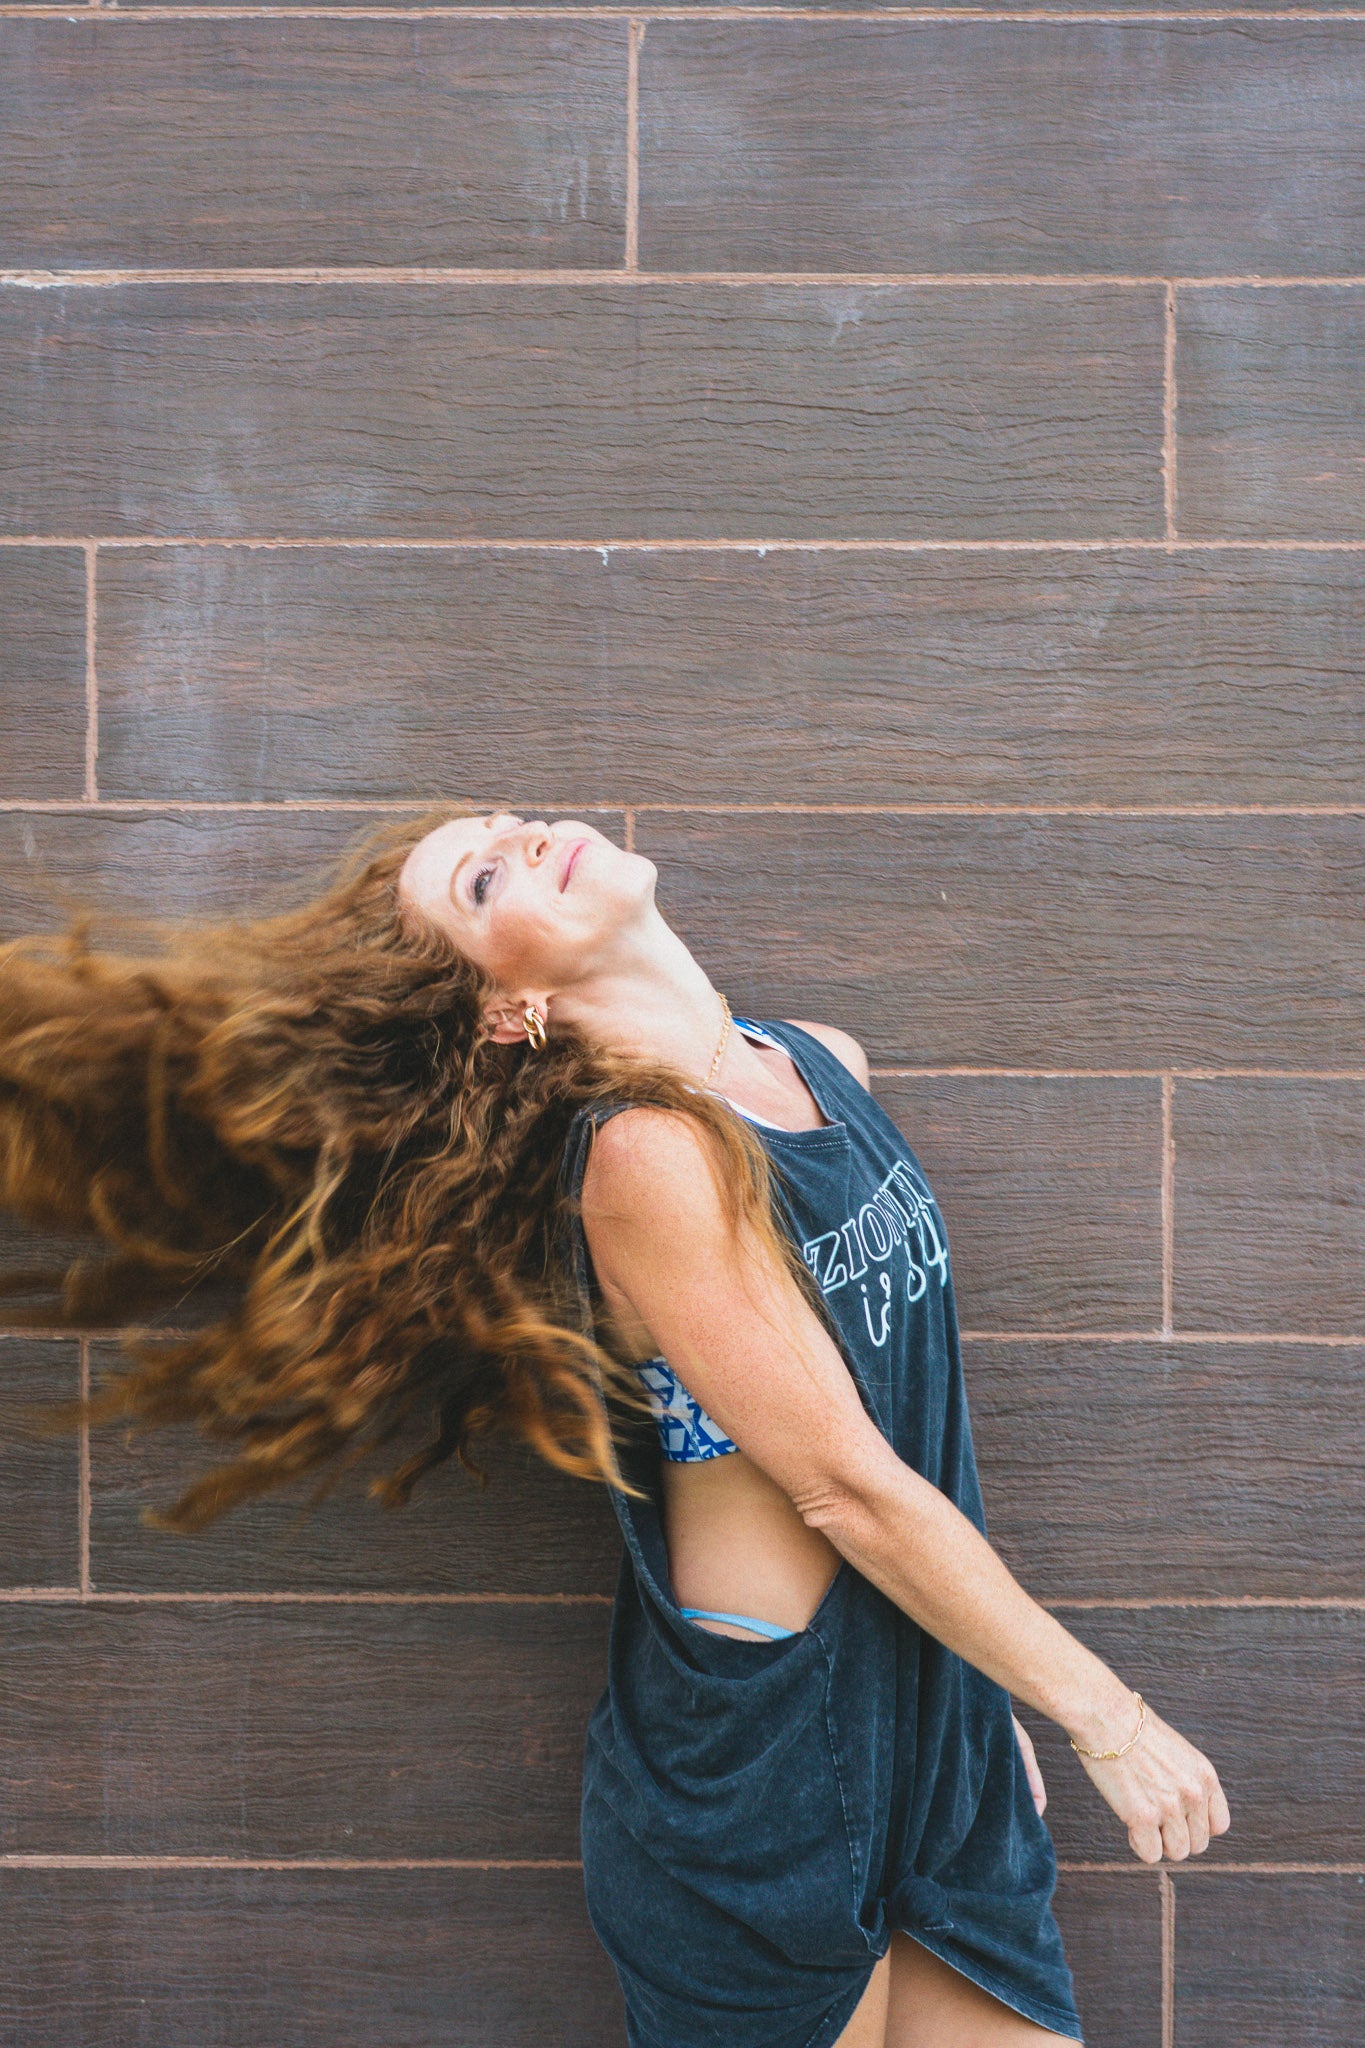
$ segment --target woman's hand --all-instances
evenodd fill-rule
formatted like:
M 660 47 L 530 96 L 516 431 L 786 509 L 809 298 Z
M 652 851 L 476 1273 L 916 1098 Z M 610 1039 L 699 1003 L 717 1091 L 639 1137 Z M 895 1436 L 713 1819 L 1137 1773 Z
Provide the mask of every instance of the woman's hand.
M 1041 1815 L 1046 1807 L 1047 1793 L 1031 1738 L 1016 1716 L 1012 1718 L 1030 1789 L 1037 1812 Z
M 1208 1758 L 1148 1706 L 1142 1731 L 1133 1748 L 1120 1760 L 1101 1761 L 1082 1756 L 1080 1761 L 1100 1792 L 1126 1826 L 1133 1851 L 1143 1862 L 1180 1861 L 1206 1850 L 1211 1836 L 1224 1834 L 1231 1825 L 1228 1804 L 1216 1772 Z

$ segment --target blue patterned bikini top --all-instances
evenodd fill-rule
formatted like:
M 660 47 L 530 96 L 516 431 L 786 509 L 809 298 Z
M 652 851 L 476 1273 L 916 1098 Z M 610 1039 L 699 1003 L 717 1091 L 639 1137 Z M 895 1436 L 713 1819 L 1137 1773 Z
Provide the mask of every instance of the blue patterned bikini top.
M 674 1462 L 699 1462 L 735 1452 L 739 1448 L 693 1399 L 661 1354 L 635 1367 L 645 1387 L 658 1430 L 664 1459 Z M 779 1041 L 750 1020 L 734 1015 L 733 1023 L 745 1036 L 781 1051 L 787 1050 Z M 732 1103 L 737 1112 L 748 1120 L 772 1128 L 782 1128 Z

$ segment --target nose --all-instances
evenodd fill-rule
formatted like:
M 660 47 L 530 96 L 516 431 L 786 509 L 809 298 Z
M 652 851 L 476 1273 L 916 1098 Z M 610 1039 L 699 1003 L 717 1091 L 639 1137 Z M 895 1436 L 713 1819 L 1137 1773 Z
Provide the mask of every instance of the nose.
M 537 864 L 547 856 L 554 843 L 554 836 L 546 820 L 540 819 L 524 821 L 515 814 L 500 811 L 488 820 L 490 830 L 502 829 L 510 833 L 517 828 L 526 857 L 533 864 Z

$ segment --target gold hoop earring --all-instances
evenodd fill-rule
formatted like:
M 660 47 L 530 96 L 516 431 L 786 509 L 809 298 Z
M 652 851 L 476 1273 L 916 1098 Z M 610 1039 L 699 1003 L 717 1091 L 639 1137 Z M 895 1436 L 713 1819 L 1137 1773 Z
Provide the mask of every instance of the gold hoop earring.
M 526 1007 L 523 1013 L 523 1023 L 526 1035 L 534 1050 L 538 1052 L 544 1049 L 547 1039 L 545 1021 L 536 1005 L 532 1004 Z

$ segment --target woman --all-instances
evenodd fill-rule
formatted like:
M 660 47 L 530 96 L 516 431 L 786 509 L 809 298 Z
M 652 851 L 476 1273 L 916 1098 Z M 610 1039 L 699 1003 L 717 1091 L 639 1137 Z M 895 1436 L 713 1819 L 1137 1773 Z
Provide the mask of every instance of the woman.
M 585 824 L 460 812 L 392 830 L 302 910 L 250 923 L 162 930 L 157 954 L 131 959 L 27 940 L 0 955 L 0 1195 L 44 1222 L 98 1229 L 115 1248 L 104 1267 L 68 1272 L 62 1302 L 73 1323 L 159 1304 L 206 1271 L 238 1278 L 241 1300 L 189 1339 L 129 1342 L 132 1363 L 88 1404 L 89 1419 L 194 1417 L 240 1451 L 158 1519 L 192 1529 L 247 1494 L 318 1468 L 325 1488 L 430 1403 L 432 1440 L 371 1490 L 396 1505 L 426 1468 L 498 1428 L 515 1431 L 564 1468 L 606 1479 L 626 1539 L 605 1690 L 588 1727 L 582 1829 L 588 1910 L 621 1978 L 634 2048 L 1002 2048 L 1081 2031 L 1051 1904 L 1055 1867 L 1036 1766 L 1011 1693 L 1060 1723 L 1144 1862 L 1199 1853 L 1230 1818 L 1208 1761 L 1022 1590 L 986 1543 L 964 1399 L 946 1234 L 917 1160 L 871 1096 L 861 1048 L 832 1026 L 738 1019 L 654 904 L 655 866 Z

